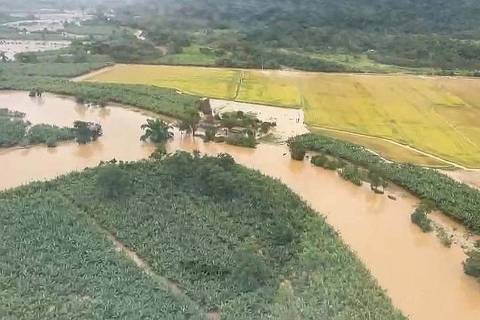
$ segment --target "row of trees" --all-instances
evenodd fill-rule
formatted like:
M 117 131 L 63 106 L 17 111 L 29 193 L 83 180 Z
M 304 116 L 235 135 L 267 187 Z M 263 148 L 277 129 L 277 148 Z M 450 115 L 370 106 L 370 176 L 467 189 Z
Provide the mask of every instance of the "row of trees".
M 473 230 L 480 232 L 480 191 L 458 182 L 436 170 L 424 168 L 409 164 L 389 163 L 361 146 L 339 140 L 319 134 L 306 134 L 290 139 L 288 143 L 293 159 L 302 159 L 306 151 L 314 151 L 338 158 L 371 171 L 384 180 L 390 181 L 408 190 L 419 197 L 434 203 L 437 208 L 453 218 L 460 221 Z
M 423 199 L 420 205 L 411 216 L 412 222 L 418 225 L 425 232 L 434 231 L 434 226 L 428 215 L 432 210 L 437 209 L 457 220 L 461 221 L 475 232 L 480 232 L 480 191 L 458 182 L 437 171 L 408 164 L 390 163 L 360 146 L 318 134 L 306 134 L 292 138 L 288 142 L 292 158 L 296 160 L 303 160 L 307 151 L 318 152 L 322 155 L 311 158 L 313 164 L 323 166 L 329 166 L 333 159 L 339 159 L 343 167 L 340 172 L 342 176 L 359 185 L 365 176 L 361 174 L 361 170 L 367 170 L 372 189 L 378 191 L 380 186 L 385 187 L 387 182 L 390 181 L 402 187 Z M 465 273 L 480 278 L 480 252 L 473 250 L 464 264 Z M 442 230 L 437 230 L 441 241 L 447 246 L 451 245 L 451 238 Z M 360 170 L 354 166 L 360 166 Z

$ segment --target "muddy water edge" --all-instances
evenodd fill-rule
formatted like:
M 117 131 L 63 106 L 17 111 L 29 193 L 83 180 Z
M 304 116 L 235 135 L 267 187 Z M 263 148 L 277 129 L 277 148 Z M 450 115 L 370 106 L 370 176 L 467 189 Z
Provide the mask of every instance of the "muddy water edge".
M 395 306 L 411 319 L 426 319 L 446 320 L 454 319 L 469 320 L 480 319 L 480 284 L 463 273 L 462 266 L 465 256 L 460 244 L 455 243 L 451 248 L 444 247 L 434 234 L 423 234 L 419 228 L 411 223 L 409 215 L 418 203 L 417 199 L 401 189 L 393 187 L 386 192 L 395 196 L 397 201 L 389 200 L 386 195 L 375 195 L 367 186 L 357 187 L 339 178 L 336 173 L 314 167 L 307 162 L 291 161 L 286 146 L 275 144 L 261 144 L 255 149 L 247 149 L 221 144 L 205 143 L 201 140 L 175 132 L 175 137 L 168 146 L 169 151 L 181 150 L 190 151 L 197 150 L 207 154 L 230 153 L 238 163 L 280 180 L 298 194 L 317 211 L 324 215 L 329 224 L 336 229 L 344 240 L 360 258 L 392 299 Z M 140 125 L 151 115 L 135 109 L 110 106 L 103 108 L 89 108 L 75 103 L 73 99 L 48 94 L 40 99 L 29 98 L 27 92 L 0 92 L 0 106 L 27 113 L 26 119 L 34 123 L 47 123 L 70 127 L 74 120 L 94 121 L 102 124 L 104 136 L 92 144 L 81 146 L 74 143 L 61 144 L 57 148 L 49 149 L 44 146 L 38 146 L 25 149 L 5 149 L 0 152 L 0 190 L 17 186 L 36 180 L 50 179 L 56 176 L 76 170 L 96 166 L 100 161 L 115 158 L 119 160 L 137 160 L 148 157 L 155 147 L 139 140 L 141 133 Z M 462 229 L 448 219 L 448 223 L 456 229 Z

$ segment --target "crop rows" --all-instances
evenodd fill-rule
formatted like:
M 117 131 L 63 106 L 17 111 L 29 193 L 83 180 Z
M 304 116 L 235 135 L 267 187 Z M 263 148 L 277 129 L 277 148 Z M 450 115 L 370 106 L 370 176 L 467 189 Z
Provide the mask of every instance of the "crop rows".
M 163 160 L 118 165 L 125 178 L 120 180 L 124 186 L 123 196 L 113 199 L 107 198 L 98 190 L 97 177 L 107 168 L 103 167 L 72 174 L 47 183 L 36 184 L 0 194 L 0 221 L 3 228 L 0 238 L 2 245 L 1 282 L 8 285 L 0 294 L 1 306 L 8 306 L 4 313 L 11 317 L 22 315 L 27 319 L 36 316 L 66 318 L 160 318 L 182 319 L 196 317 L 198 310 L 190 304 L 153 286 L 147 277 L 110 248 L 110 243 L 83 218 L 88 216 L 140 256 L 151 268 L 153 272 L 169 279 L 192 301 L 204 311 L 218 311 L 223 319 L 293 319 L 403 319 L 360 262 L 325 222 L 285 186 L 276 181 L 236 165 L 230 157 L 206 158 L 180 153 Z

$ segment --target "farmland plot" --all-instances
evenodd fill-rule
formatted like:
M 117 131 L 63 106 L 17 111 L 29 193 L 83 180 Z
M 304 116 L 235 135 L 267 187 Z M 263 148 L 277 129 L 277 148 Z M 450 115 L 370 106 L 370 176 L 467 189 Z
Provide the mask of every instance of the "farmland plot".
M 461 166 L 476 168 L 480 167 L 480 92 L 480 80 L 463 78 L 451 78 L 399 75 L 328 74 L 291 71 L 272 71 L 160 66 L 130 66 L 120 65 L 105 72 L 86 79 L 93 81 L 146 84 L 176 88 L 189 93 L 230 100 L 305 109 L 305 123 L 312 128 L 329 128 L 364 135 L 373 138 L 383 138 L 457 164 Z M 426 161 L 406 148 L 403 155 L 399 156 L 403 149 L 389 146 L 377 150 L 396 160 L 421 164 L 438 161 L 434 160 Z M 368 144 L 374 148 L 381 142 Z

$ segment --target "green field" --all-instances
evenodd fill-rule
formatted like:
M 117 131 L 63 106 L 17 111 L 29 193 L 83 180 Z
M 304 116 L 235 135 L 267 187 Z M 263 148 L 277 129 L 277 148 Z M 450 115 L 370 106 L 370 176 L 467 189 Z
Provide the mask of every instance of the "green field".
M 206 313 L 215 313 L 223 319 L 309 319 L 390 320 L 405 319 L 393 306 L 362 264 L 324 221 L 285 186 L 274 180 L 236 165 L 230 157 L 202 158 L 181 152 L 160 162 L 150 161 L 91 169 L 63 177 L 51 182 L 35 184 L 0 194 L 0 242 L 1 262 L 0 319 L 113 319 L 206 319 Z M 142 268 L 115 250 L 111 238 L 115 238 L 144 261 Z M 115 198 L 104 191 L 115 189 Z
M 202 53 L 200 50 L 201 46 L 193 45 L 182 49 L 182 53 L 173 54 L 169 54 L 160 58 L 158 61 L 160 63 L 176 65 L 204 65 L 206 66 L 215 64 L 216 58 L 215 53 Z
M 322 74 L 318 73 L 207 68 L 134 65 L 119 65 L 109 71 L 93 76 L 90 81 L 122 83 L 148 84 L 165 87 L 172 87 L 188 93 L 226 99 L 289 107 L 299 107 L 304 108 L 306 123 L 311 126 L 334 129 L 388 139 L 417 149 L 467 167 L 480 167 L 480 96 L 480 80 L 464 78 L 428 77 L 424 76 L 392 75 Z M 407 152 L 405 161 L 418 163 L 414 157 L 409 157 Z

